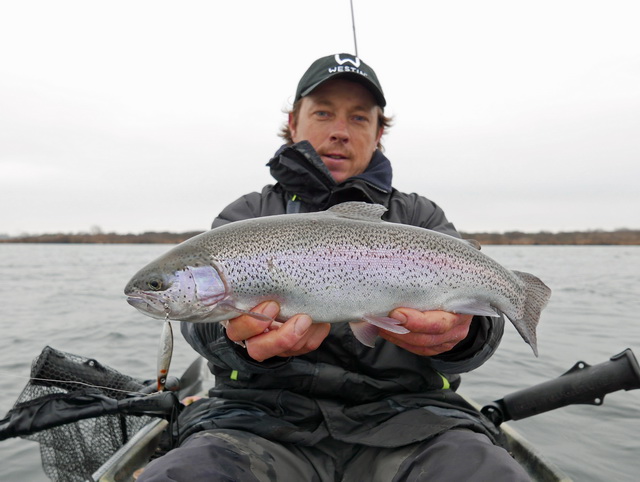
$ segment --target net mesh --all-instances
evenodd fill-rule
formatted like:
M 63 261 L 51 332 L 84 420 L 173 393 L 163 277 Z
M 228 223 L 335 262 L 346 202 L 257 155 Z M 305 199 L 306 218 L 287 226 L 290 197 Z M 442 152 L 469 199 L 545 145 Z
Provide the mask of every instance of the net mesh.
M 44 473 L 52 480 L 59 481 L 82 481 L 91 480 L 91 475 L 101 466 L 132 436 L 151 420 L 151 417 L 116 414 L 85 419 L 22 437 L 39 443 Z M 126 397 L 128 393 L 140 391 L 144 386 L 142 382 L 118 372 L 91 359 L 59 351 L 47 346 L 43 351 L 32 363 L 31 379 L 18 398 L 14 408 L 28 406 L 31 401 L 81 390 L 89 384 L 93 393 L 98 390 L 106 396 L 120 400 Z

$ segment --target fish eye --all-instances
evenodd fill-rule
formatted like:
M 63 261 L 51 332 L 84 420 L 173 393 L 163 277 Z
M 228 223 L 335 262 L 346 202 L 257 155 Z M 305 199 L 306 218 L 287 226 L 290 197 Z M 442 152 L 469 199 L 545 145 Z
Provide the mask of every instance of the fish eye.
M 157 279 L 152 279 L 154 280 L 151 280 L 147 283 L 149 288 L 154 291 L 158 291 L 162 290 L 162 285 L 163 287 L 162 281 Z

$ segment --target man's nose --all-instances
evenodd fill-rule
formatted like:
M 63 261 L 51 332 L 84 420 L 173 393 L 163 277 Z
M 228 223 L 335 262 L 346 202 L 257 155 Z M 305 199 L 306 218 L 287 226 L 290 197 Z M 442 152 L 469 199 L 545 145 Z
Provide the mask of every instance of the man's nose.
M 331 140 L 341 142 L 348 142 L 350 136 L 347 124 L 344 120 L 336 120 L 332 125 Z

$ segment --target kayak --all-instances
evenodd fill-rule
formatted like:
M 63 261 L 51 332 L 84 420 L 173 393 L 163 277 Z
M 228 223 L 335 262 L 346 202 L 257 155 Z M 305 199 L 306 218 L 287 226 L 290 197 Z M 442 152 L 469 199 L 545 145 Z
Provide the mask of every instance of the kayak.
M 170 423 L 164 419 L 157 419 L 151 421 L 138 432 L 95 472 L 92 477 L 94 482 L 126 482 L 135 480 L 134 474 L 144 467 L 153 457 L 160 443 L 161 436 Z M 204 358 L 198 357 L 185 371 L 180 380 L 181 388 L 178 393 L 178 399 L 182 400 L 190 396 L 207 396 L 207 392 L 213 382 L 213 375 L 210 371 Z
M 503 423 L 499 427 L 505 437 L 508 451 L 518 462 L 522 466 L 533 481 L 548 482 L 571 482 L 572 479 L 562 472 L 563 471 L 547 458 L 519 432 L 509 424 Z M 467 401 L 477 409 L 480 410 L 481 406 L 464 394 L 461 394 Z
M 0 441 L 14 437 L 20 437 L 39 442 L 43 468 L 49 479 L 62 481 L 97 482 L 134 481 L 138 472 L 173 445 L 168 428 L 179 413 L 180 401 L 192 396 L 206 396 L 214 381 L 204 358 L 199 357 L 189 366 L 180 379 L 159 377 L 157 381 L 140 381 L 91 359 L 46 347 L 34 361 L 29 381 L 13 407 L 0 422 Z M 482 407 L 463 394 L 469 405 L 482 413 L 504 435 L 505 447 L 535 481 L 568 481 L 572 480 L 506 422 L 525 418 L 573 404 L 602 405 L 605 394 L 621 390 L 640 389 L 640 365 L 629 348 L 594 366 L 580 361 L 559 377 L 509 394 Z M 164 347 L 158 360 L 165 361 Z M 157 391 L 158 387 L 167 387 L 166 391 Z
M 144 427 L 120 449 L 99 469 L 93 475 L 93 481 L 98 482 L 135 481 L 135 472 L 143 469 L 153 456 L 159 444 L 163 432 L 168 425 L 167 420 L 153 420 Z M 505 436 L 508 444 L 507 448 L 512 455 L 524 468 L 534 481 L 555 482 L 571 482 L 570 478 L 551 462 L 516 430 L 508 424 L 502 423 L 499 428 Z M 195 395 L 206 396 L 206 390 L 213 382 L 213 376 L 208 369 L 206 362 L 203 358 L 198 358 L 190 365 L 181 378 L 181 385 L 188 388 L 179 391 L 179 398 Z M 463 395 L 468 402 L 479 410 L 480 406 L 467 396 Z

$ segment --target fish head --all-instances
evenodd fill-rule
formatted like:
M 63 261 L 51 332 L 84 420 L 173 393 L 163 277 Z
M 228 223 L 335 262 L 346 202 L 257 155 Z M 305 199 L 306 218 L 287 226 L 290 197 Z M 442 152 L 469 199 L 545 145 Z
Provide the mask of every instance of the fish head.
M 135 274 L 126 286 L 124 291 L 127 298 L 127 302 L 145 314 L 153 318 L 195 322 L 206 322 L 219 321 L 230 318 L 228 311 L 222 302 L 229 298 L 229 292 L 223 276 L 216 266 L 210 262 L 201 262 L 193 260 L 187 264 L 160 258 Z

